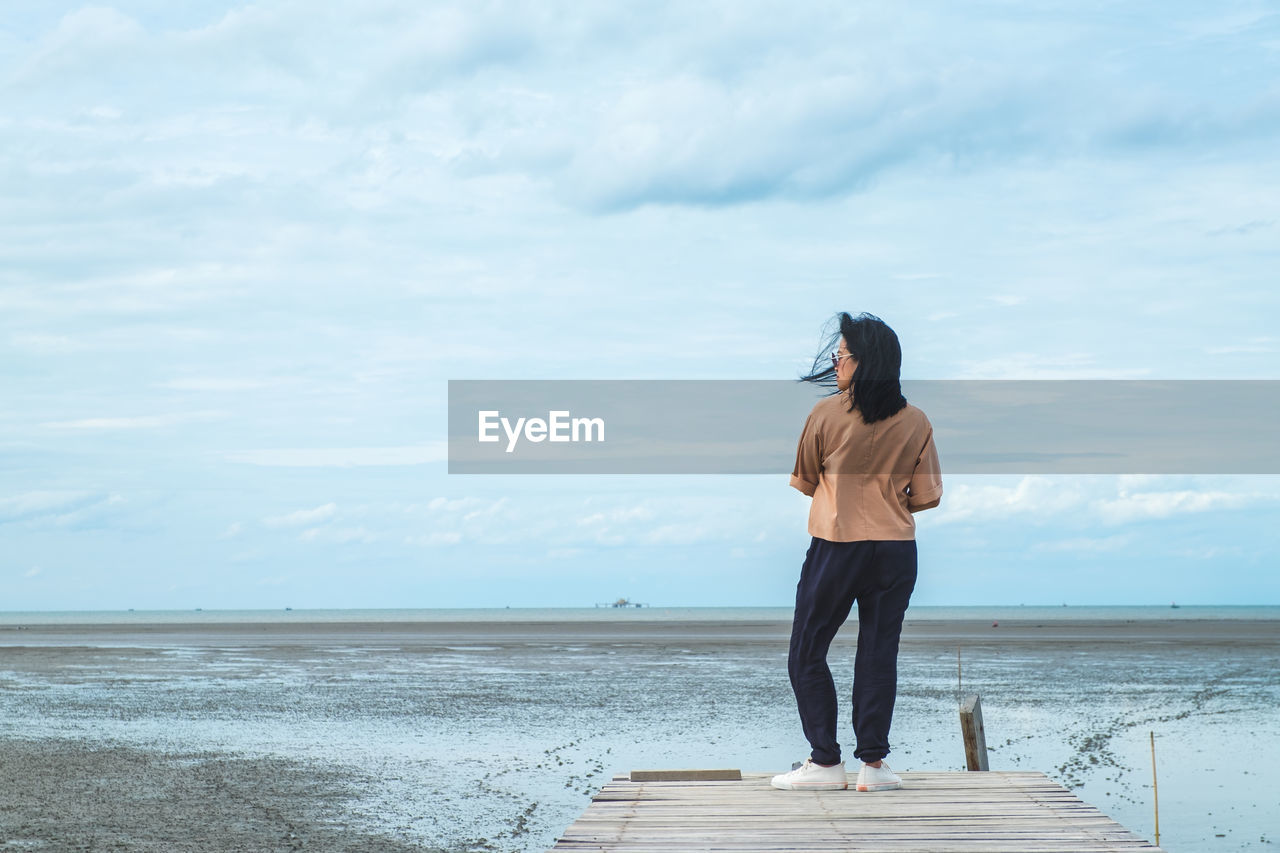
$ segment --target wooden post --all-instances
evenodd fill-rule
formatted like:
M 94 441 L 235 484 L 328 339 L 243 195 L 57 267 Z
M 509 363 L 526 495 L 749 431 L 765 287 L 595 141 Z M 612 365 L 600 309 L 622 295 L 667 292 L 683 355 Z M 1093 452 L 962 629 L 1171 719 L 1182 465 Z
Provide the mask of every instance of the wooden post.
M 978 694 L 972 694 L 964 700 L 960 707 L 960 718 L 965 751 L 967 771 L 989 771 L 988 757 L 981 711 L 980 700 Z
M 1159 846 L 1160 833 L 1158 815 L 1158 785 L 1156 773 L 1156 758 L 1154 740 L 1154 732 L 1150 731 L 1150 738 L 1153 774 L 1153 799 L 1155 815 L 1155 825 L 1154 829 L 1156 846 Z

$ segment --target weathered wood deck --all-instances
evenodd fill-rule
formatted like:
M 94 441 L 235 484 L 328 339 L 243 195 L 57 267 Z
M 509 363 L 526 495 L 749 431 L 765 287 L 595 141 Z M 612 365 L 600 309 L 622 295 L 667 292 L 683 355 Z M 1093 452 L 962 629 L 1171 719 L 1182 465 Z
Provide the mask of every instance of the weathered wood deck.
M 740 782 L 631 782 L 627 776 L 616 776 L 604 786 L 581 817 L 567 828 L 552 850 L 622 853 L 661 851 L 881 851 L 933 853 L 988 851 L 1091 853 L 1095 851 L 1160 850 L 1038 772 L 902 772 L 903 789 L 891 792 L 859 793 L 852 789 L 832 792 L 781 791 L 771 787 L 768 773 L 744 773 Z

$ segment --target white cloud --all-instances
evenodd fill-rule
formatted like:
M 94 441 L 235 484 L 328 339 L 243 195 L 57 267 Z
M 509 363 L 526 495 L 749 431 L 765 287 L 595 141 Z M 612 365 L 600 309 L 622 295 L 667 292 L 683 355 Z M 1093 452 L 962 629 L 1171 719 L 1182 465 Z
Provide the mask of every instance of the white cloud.
M 1151 368 L 1138 366 L 1115 366 L 1106 363 L 1100 355 L 1082 352 L 1042 354 L 1024 350 L 981 359 L 961 358 L 954 362 L 955 379 L 1135 379 L 1149 377 Z
M 463 517 L 463 521 L 467 522 L 482 518 L 489 518 L 497 514 L 508 504 L 508 497 L 503 497 L 481 508 L 475 509 L 466 513 Z
M 464 541 L 479 544 L 541 543 L 549 550 L 568 555 L 587 552 L 591 546 L 657 546 L 711 542 L 767 541 L 770 537 L 803 522 L 803 515 L 792 517 L 777 512 L 778 504 L 792 505 L 786 490 L 778 489 L 774 501 L 756 502 L 742 499 L 679 497 L 640 501 L 596 496 L 577 501 L 560 495 L 486 498 L 476 496 L 454 499 L 439 497 L 422 504 L 391 504 L 377 507 L 369 516 L 384 521 L 397 520 L 387 527 L 400 530 L 407 544 L 428 545 L 448 544 Z M 414 527 L 409 531 L 402 530 L 406 518 Z
M 645 505 L 637 505 L 628 507 L 619 507 L 604 511 L 598 511 L 577 520 L 577 524 L 581 526 L 587 526 L 611 523 L 619 523 L 637 521 L 646 521 L 655 517 L 653 509 Z
M 691 9 L 682 3 L 653 4 L 640 19 L 623 6 L 454 3 L 337 7 L 320 16 L 305 6 L 261 6 L 232 10 L 217 20 L 160 28 L 108 9 L 79 9 L 20 54 L 9 77 L 57 120 L 31 132 L 85 134 L 85 119 L 101 135 L 129 119 L 148 133 L 121 131 L 107 148 L 150 188 L 214 185 L 246 178 L 243 191 L 262 181 L 328 178 L 320 195 L 350 201 L 424 191 L 437 177 L 513 175 L 526 187 L 552 188 L 559 198 L 596 210 L 625 210 L 651 203 L 703 206 L 728 205 L 770 198 L 804 199 L 864 191 L 896 169 L 967 171 L 1022 159 L 1043 160 L 1231 141 L 1268 132 L 1265 75 L 1221 98 L 1196 78 L 1196 62 L 1161 65 L 1187 46 L 1152 36 L 1141 51 L 1130 50 L 1138 26 L 1161 32 L 1186 24 L 1186 14 L 1124 23 L 1080 11 L 1018 15 L 936 6 L 908 17 L 871 6 L 796 4 L 783 24 L 768 6 L 747 3 Z M 214 141 L 236 139 L 236 157 Z M 141 138 L 145 144 L 133 153 L 123 142 Z M 112 162 L 89 155 L 76 165 Z
M 33 50 L 19 66 L 14 74 L 15 82 L 30 84 L 41 79 L 52 81 L 62 79 L 93 63 L 126 51 L 136 46 L 143 35 L 143 30 L 135 20 L 113 9 L 104 7 L 85 7 L 64 15 L 55 28 L 36 43 Z
M 411 545 L 432 547 L 436 546 L 457 544 L 462 541 L 463 537 L 459 531 L 435 531 L 427 534 L 416 534 L 405 537 L 405 543 Z
M 335 467 L 339 468 L 373 466 L 396 466 L 419 465 L 447 460 L 447 442 L 440 441 L 419 445 L 376 447 L 303 448 L 285 448 L 235 451 L 223 455 L 229 461 L 267 467 Z
M 1182 491 L 1142 492 L 1123 494 L 1111 499 L 1098 500 L 1094 505 L 1096 512 L 1108 523 L 1117 524 L 1228 509 L 1252 506 L 1258 498 L 1248 493 L 1217 491 L 1180 490 Z
M 31 516 L 63 511 L 101 498 L 101 496 L 86 492 L 44 491 L 33 491 L 7 497 L 0 498 L 0 519 L 13 520 Z
M 468 496 L 460 498 L 451 499 L 439 496 L 429 501 L 426 507 L 429 512 L 456 512 L 465 510 L 469 511 L 479 507 L 487 507 L 493 504 L 491 500 L 476 496 Z M 411 511 L 416 507 L 407 507 L 406 511 Z
M 1058 517 L 1069 517 L 1088 504 L 1089 495 L 1082 481 L 1068 478 L 1058 479 L 1041 476 L 1025 476 L 1012 486 L 964 482 L 950 484 L 944 483 L 944 494 L 938 509 L 929 511 L 933 525 L 969 522 L 988 522 L 1017 517 L 1041 520 Z
M 367 543 L 376 541 L 381 537 L 376 533 L 362 526 L 351 527 L 333 526 L 312 527 L 299 534 L 300 541 L 319 542 L 334 544 Z
M 298 527 L 315 524 L 322 521 L 326 521 L 333 518 L 337 511 L 337 505 L 331 502 L 311 509 L 300 509 L 286 514 L 264 518 L 263 525 L 273 528 L 288 527 Z
M 35 333 L 23 333 L 10 336 L 10 343 L 14 348 L 40 354 L 61 354 L 79 352 L 88 348 L 82 339 L 66 335 Z
M 663 545 L 688 545 L 711 540 L 717 538 L 718 531 L 707 528 L 696 522 L 673 522 L 658 526 L 648 531 L 643 534 L 642 541 L 648 544 Z
M 114 121 L 123 117 L 124 113 L 119 109 L 106 105 L 98 105 L 85 111 L 86 115 L 92 118 L 107 121 Z
M 124 496 L 118 493 L 102 493 L 78 491 L 32 491 L 0 499 L 0 525 L 19 523 L 38 526 L 74 527 L 102 519 L 126 503 Z
M 1277 338 L 1270 336 L 1252 336 L 1239 343 L 1204 347 L 1204 351 L 1208 354 L 1266 353 L 1277 352 Z
M 1032 547 L 1032 551 L 1057 552 L 1081 552 L 1094 553 L 1114 551 L 1121 549 L 1132 541 L 1132 537 L 1126 533 L 1103 537 L 1079 537 L 1049 540 L 1035 543 Z
M 986 298 L 1000 305 L 1007 306 L 1014 306 L 1026 303 L 1027 297 L 1023 294 L 1007 293 L 990 294 Z
M 105 431 L 118 430 L 143 430 L 158 429 L 190 423 L 202 422 L 226 418 L 228 413 L 220 411 L 199 411 L 125 417 L 99 417 L 42 423 L 42 427 L 58 430 Z
M 1222 557 L 1241 557 L 1246 555 L 1246 550 L 1238 545 L 1209 545 L 1174 549 L 1172 553 L 1179 556 L 1202 560 L 1210 560 Z
M 243 378 L 192 377 L 181 379 L 174 379 L 158 383 L 158 387 L 175 390 L 198 391 L 209 391 L 213 392 L 251 390 L 267 387 L 273 383 L 264 380 Z
M 1095 524 L 1111 526 L 1175 516 L 1257 506 L 1280 502 L 1280 493 L 1260 489 L 1246 478 L 1191 478 L 1160 475 L 1127 475 L 1116 477 L 1058 475 L 1054 477 L 1035 475 L 1022 477 L 1013 485 L 959 482 L 946 486 L 940 508 L 930 511 L 929 524 L 988 524 L 1016 518 L 1037 525 L 1062 525 L 1068 527 Z M 1106 537 L 1069 539 L 1043 545 L 1044 550 L 1105 550 L 1126 544 L 1121 534 Z M 1166 486 L 1191 479 L 1192 488 L 1172 488 Z M 1215 479 L 1235 489 L 1202 485 Z

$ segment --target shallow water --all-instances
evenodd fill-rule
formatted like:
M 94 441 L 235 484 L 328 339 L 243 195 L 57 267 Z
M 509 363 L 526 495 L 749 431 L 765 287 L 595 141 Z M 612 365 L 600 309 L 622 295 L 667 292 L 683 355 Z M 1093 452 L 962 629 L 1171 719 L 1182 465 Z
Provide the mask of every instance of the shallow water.
M 532 634 L 436 633 L 428 640 L 296 638 L 236 642 L 228 633 L 166 645 L 165 636 L 33 638 L 44 644 L 0 646 L 0 738 L 60 739 L 183 755 L 194 752 L 299 762 L 325 778 L 350 780 L 342 798 L 343 823 L 405 844 L 459 850 L 545 850 L 588 804 L 592 793 L 614 773 L 657 767 L 736 767 L 751 771 L 785 770 L 807 753 L 786 674 L 786 625 L 731 635 L 701 628 L 639 635 L 570 632 L 548 622 Z M 1280 827 L 1280 639 L 1266 622 L 1263 635 L 1245 643 L 1203 642 L 1193 629 L 1130 641 L 1053 638 L 1034 642 L 983 635 L 963 644 L 963 692 L 981 692 L 992 769 L 1040 769 L 1144 837 L 1153 838 L 1149 732 L 1155 731 L 1161 798 L 1161 843 L 1169 850 L 1273 849 Z M 897 770 L 963 769 L 963 752 L 957 719 L 956 646 L 951 640 L 907 639 L 902 650 L 890 762 Z M 854 631 L 848 626 L 829 657 L 843 697 L 851 684 Z M 852 736 L 842 719 L 841 740 L 851 754 Z

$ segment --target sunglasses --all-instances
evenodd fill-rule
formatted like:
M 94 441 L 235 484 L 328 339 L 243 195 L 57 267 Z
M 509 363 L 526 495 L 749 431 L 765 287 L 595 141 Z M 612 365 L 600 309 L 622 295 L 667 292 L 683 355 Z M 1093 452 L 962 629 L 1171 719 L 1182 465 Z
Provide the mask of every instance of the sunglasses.
M 832 353 L 830 357 L 832 364 L 832 368 L 838 370 L 840 359 L 844 358 L 851 357 L 852 353 L 842 354 Z

